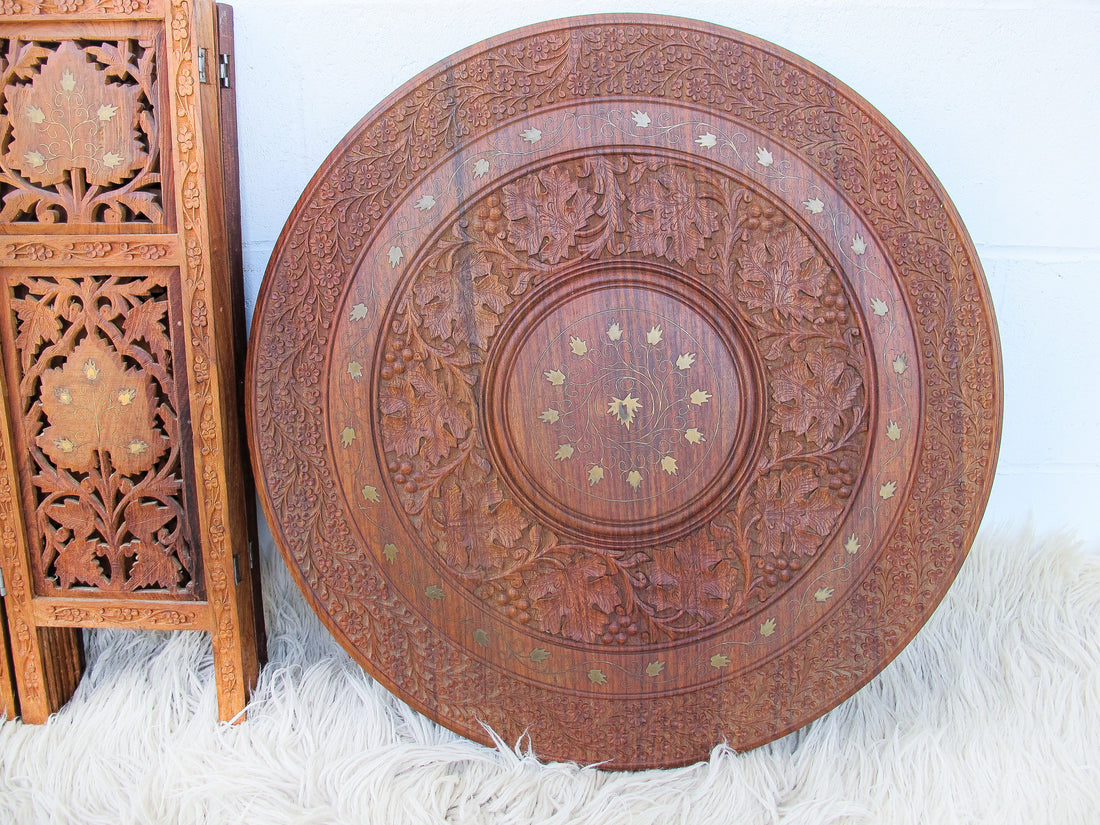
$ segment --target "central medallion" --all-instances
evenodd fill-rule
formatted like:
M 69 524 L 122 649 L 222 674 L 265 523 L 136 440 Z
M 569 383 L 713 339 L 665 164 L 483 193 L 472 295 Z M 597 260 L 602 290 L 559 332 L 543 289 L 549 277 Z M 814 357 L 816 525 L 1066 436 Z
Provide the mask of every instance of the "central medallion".
M 494 379 L 486 400 L 500 426 L 488 428 L 493 452 L 519 496 L 563 529 L 584 540 L 627 542 L 672 533 L 727 493 L 747 442 L 745 405 L 752 399 L 751 380 L 734 331 L 714 323 L 722 315 L 703 304 L 694 306 L 673 293 L 665 276 L 643 269 L 618 273 L 613 279 L 585 274 L 544 292 L 527 317 L 534 322 L 510 335 L 490 371 Z

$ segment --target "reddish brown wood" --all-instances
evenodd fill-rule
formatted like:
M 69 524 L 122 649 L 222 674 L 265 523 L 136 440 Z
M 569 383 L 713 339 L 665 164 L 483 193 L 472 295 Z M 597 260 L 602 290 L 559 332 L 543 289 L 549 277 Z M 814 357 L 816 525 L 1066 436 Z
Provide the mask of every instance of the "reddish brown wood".
M 257 640 L 263 641 L 250 545 L 249 477 L 241 457 L 239 360 L 243 333 L 239 254 L 229 255 L 231 239 L 239 237 L 236 166 L 223 167 L 222 154 L 235 151 L 234 99 L 217 84 L 218 29 L 212 2 L 69 3 L 22 20 L 18 3 L 0 13 L 0 74 L 3 78 L 3 154 L 0 158 L 0 333 L 5 394 L 0 525 L 6 538 L 0 558 L 9 587 L 9 620 L 22 716 L 39 722 L 66 700 L 82 670 L 79 627 L 177 628 L 212 632 L 221 718 L 237 717 L 258 674 Z M 209 66 L 205 81 L 199 76 L 200 49 Z
M 15 684 L 14 668 L 12 662 L 10 642 L 8 634 L 4 600 L 0 597 L 0 717 L 4 718 L 13 719 L 18 716 L 18 702 Z
M 603 16 L 543 24 L 480 43 L 415 78 L 364 119 L 330 156 L 297 205 L 272 257 L 255 313 L 250 354 L 250 433 L 263 502 L 289 566 L 323 621 L 368 670 L 410 704 L 465 735 L 486 741 L 485 724 L 511 741 L 527 733 L 538 755 L 632 769 L 704 758 L 719 741 L 748 749 L 802 726 L 858 689 L 898 653 L 943 596 L 973 539 L 992 481 L 1001 416 L 999 352 L 994 318 L 978 261 L 958 216 L 924 162 L 880 114 L 829 75 L 771 44 L 707 24 L 659 17 Z

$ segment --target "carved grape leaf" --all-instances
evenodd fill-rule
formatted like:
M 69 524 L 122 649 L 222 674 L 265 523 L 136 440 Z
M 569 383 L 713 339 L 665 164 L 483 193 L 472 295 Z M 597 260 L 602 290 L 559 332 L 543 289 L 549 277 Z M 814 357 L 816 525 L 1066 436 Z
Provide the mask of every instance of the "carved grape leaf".
M 829 272 L 828 266 L 798 229 L 789 227 L 777 234 L 754 236 L 738 257 L 741 279 L 737 289 L 737 297 L 754 309 L 775 313 L 779 316 L 800 319 L 812 317 L 818 309 L 818 299 L 824 291 Z
M 105 186 L 121 183 L 144 165 L 147 153 L 138 139 L 137 122 L 141 89 L 139 85 L 107 83 L 107 74 L 87 59 L 78 46 L 71 41 L 63 41 L 55 52 L 44 52 L 48 57 L 37 75 L 27 85 L 13 85 L 7 90 L 9 111 L 26 113 L 30 116 L 12 119 L 13 131 L 5 161 L 34 183 L 48 187 L 68 182 L 71 170 L 83 170 L 90 186 Z
M 55 343 L 61 335 L 62 327 L 59 319 L 50 302 L 31 299 L 18 299 L 11 301 L 19 318 L 18 333 L 15 338 L 16 350 L 20 353 L 24 373 L 28 370 L 36 359 L 40 346 Z
M 170 589 L 178 584 L 181 567 L 173 549 L 164 547 L 157 539 L 157 534 L 175 515 L 171 509 L 152 502 L 130 502 L 125 511 L 125 522 L 128 529 L 138 540 L 125 545 L 123 549 L 134 554 L 135 558 L 128 583 L 129 590 L 154 585 Z
M 512 300 L 506 288 L 492 271 L 490 264 L 482 254 L 470 248 L 464 248 L 462 254 L 451 265 L 442 265 L 424 270 L 412 290 L 426 326 L 435 337 L 444 340 L 467 341 L 473 346 L 484 349 L 499 324 L 501 313 Z
M 691 170 L 678 167 L 665 167 L 646 177 L 637 184 L 630 197 L 630 250 L 667 258 L 683 266 L 692 260 L 719 226 L 718 211 L 713 201 L 707 198 Z
M 401 378 L 383 383 L 379 398 L 384 438 L 399 456 L 416 456 L 421 452 L 431 463 L 436 463 L 456 445 L 456 440 L 465 437 L 470 425 L 466 412 L 451 395 L 446 393 L 438 383 L 430 378 L 423 363 L 419 363 Z
M 158 362 L 163 363 L 170 352 L 171 346 L 166 327 L 168 310 L 167 303 L 153 300 L 146 300 L 134 307 L 127 315 L 123 323 L 123 329 L 127 343 L 143 340 Z
M 828 535 L 839 514 L 840 506 L 807 466 L 797 466 L 791 469 L 772 472 L 761 478 L 753 494 L 761 518 L 759 525 L 760 541 L 763 551 L 778 556 L 794 555 L 803 556 L 815 553 L 823 538 Z
M 67 589 L 77 583 L 81 583 L 96 587 L 107 587 L 109 583 L 97 558 L 101 546 L 96 542 L 91 540 L 66 542 L 61 548 L 54 562 L 54 569 L 61 587 Z
M 556 165 L 524 177 L 504 187 L 502 200 L 505 216 L 508 220 L 507 238 L 515 245 L 551 264 L 559 262 L 575 243 L 577 233 L 594 213 L 596 195 L 583 188 L 568 171 Z
M 506 548 L 513 548 L 530 524 L 520 509 L 507 500 L 500 502 L 492 513 L 491 526 L 489 532 L 489 539 Z
M 667 548 L 651 554 L 654 560 L 644 567 L 652 586 L 645 591 L 637 591 L 636 597 L 646 600 L 654 608 L 658 617 L 669 616 L 682 612 L 690 615 L 699 623 L 710 624 L 726 617 L 729 611 L 729 601 L 737 590 L 739 583 L 737 571 L 725 557 L 714 540 L 708 536 L 690 550 L 679 547 Z
M 597 556 L 582 554 L 573 558 L 564 566 L 546 565 L 539 570 L 529 583 L 527 591 L 537 612 L 539 625 L 545 632 L 564 635 L 579 641 L 591 641 L 599 635 L 609 616 L 620 603 L 620 596 L 605 565 Z
M 811 351 L 804 359 L 796 359 L 776 369 L 772 395 L 779 404 L 775 407 L 774 419 L 783 429 L 799 435 L 805 435 L 819 447 L 826 445 L 843 416 L 853 405 L 862 385 L 860 376 L 847 362 L 842 354 L 823 348 Z
M 101 453 L 108 456 L 112 468 L 123 475 L 134 475 L 149 470 L 170 447 L 168 436 L 154 427 L 155 396 L 147 377 L 139 370 L 125 368 L 117 352 L 97 338 L 87 337 L 73 350 L 62 367 L 47 370 L 42 376 L 41 403 L 49 424 L 36 438 L 36 443 L 57 466 L 85 473 L 95 466 L 96 456 Z

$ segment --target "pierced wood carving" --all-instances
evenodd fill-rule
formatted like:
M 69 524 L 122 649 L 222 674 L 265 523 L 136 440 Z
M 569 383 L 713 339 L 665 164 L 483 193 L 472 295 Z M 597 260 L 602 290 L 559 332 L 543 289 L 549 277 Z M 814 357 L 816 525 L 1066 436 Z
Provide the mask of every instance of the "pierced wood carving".
M 239 227 L 233 90 L 199 74 L 199 54 L 231 56 L 231 12 L 204 0 L 45 0 L 0 5 L 0 330 L 6 403 L 0 412 L 0 558 L 8 588 L 8 619 L 23 720 L 41 722 L 69 697 L 82 670 L 79 627 L 172 628 L 211 632 L 221 719 L 239 718 L 259 669 L 264 644 L 250 504 L 251 477 L 242 462 L 237 371 L 243 369 L 243 298 L 240 292 Z
M 195 573 L 190 530 L 184 507 L 184 472 L 178 407 L 186 389 L 177 386 L 173 364 L 179 353 L 170 340 L 169 281 L 163 269 L 118 276 L 52 277 L 33 274 L 8 279 L 8 297 L 15 322 L 12 334 L 19 362 L 9 374 L 17 376 L 21 402 L 23 443 L 34 464 L 36 560 L 37 576 L 45 595 L 55 588 L 95 587 L 103 591 L 131 591 L 148 588 L 194 595 Z
M 253 320 L 249 384 L 254 455 L 264 505 L 289 566 L 323 620 L 365 667 L 410 704 L 464 734 L 484 741 L 486 723 L 510 741 L 528 734 L 538 754 L 631 769 L 703 759 L 721 740 L 746 749 L 798 728 L 858 689 L 911 638 L 948 587 L 974 535 L 991 484 L 999 436 L 1000 380 L 996 331 L 982 275 L 959 218 L 921 159 L 870 106 L 818 69 L 768 43 L 705 24 L 654 17 L 602 16 L 534 26 L 471 48 L 417 78 L 352 131 L 305 192 L 273 255 Z
M 164 222 L 160 167 L 160 136 L 157 122 L 158 86 L 156 48 L 153 39 L 132 39 L 78 45 L 72 41 L 50 42 L 12 38 L 0 40 L 0 75 L 4 87 L 0 172 L 0 222 L 55 224 L 136 223 L 161 227 Z

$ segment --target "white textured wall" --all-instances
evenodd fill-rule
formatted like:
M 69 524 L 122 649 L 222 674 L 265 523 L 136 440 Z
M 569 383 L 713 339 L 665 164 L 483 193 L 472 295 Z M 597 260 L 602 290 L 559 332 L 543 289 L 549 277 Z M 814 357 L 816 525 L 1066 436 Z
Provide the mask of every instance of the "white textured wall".
M 702 0 L 610 2 L 430 1 L 230 0 L 235 9 L 237 82 L 247 291 L 250 311 L 270 253 L 294 202 L 318 166 L 349 128 L 390 92 L 439 59 L 487 37 L 523 25 L 568 15 L 617 11 L 672 13 L 725 25 L 768 39 L 809 59 L 851 86 L 896 124 L 928 162 L 956 204 L 976 244 L 991 287 L 1001 332 L 1006 390 L 1004 428 L 998 474 L 984 524 L 1021 523 L 1031 516 L 1040 529 L 1070 525 L 1091 542 L 1100 541 L 1100 141 L 1100 0 Z

